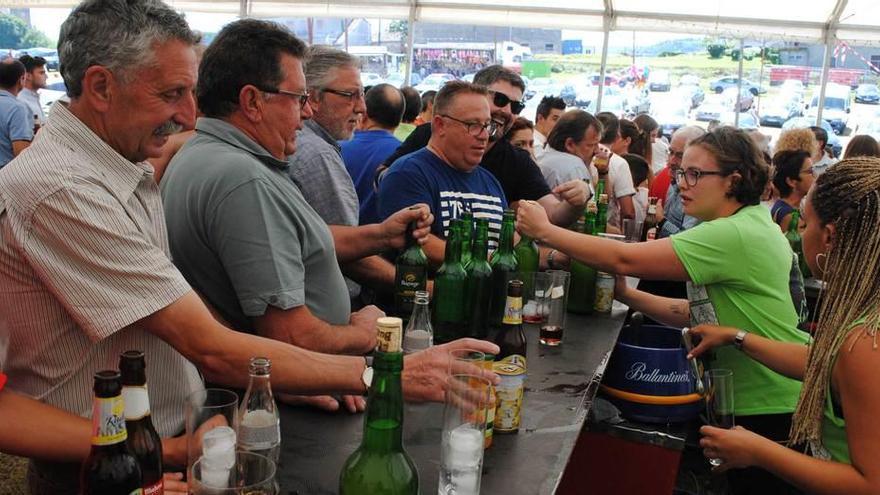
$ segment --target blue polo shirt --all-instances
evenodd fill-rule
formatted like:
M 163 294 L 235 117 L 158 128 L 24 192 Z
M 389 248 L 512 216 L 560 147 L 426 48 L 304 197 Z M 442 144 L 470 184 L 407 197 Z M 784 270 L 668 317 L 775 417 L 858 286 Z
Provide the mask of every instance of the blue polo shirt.
M 390 132 L 386 130 L 355 131 L 352 140 L 340 142 L 341 152 L 345 166 L 351 177 L 356 190 L 359 202 L 359 223 L 362 225 L 380 222 L 376 194 L 373 185 L 373 180 L 376 170 L 402 143 Z
M 13 141 L 32 141 L 34 136 L 33 131 L 33 117 L 26 104 L 20 101 L 8 91 L 0 89 L 0 169 L 14 158 L 12 146 Z

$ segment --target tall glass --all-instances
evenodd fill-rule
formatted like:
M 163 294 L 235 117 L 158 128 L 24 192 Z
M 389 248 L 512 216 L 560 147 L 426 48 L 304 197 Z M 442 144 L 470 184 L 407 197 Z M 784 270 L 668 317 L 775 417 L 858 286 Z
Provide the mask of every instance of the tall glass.
M 448 378 L 441 442 L 442 447 L 439 486 L 438 495 L 478 495 L 480 491 L 486 421 L 486 417 L 490 401 L 490 383 L 487 379 L 472 375 L 454 375 Z
M 637 221 L 634 219 L 627 218 L 622 220 L 622 230 L 625 237 L 625 242 L 630 243 L 640 242 L 643 226 L 643 222 Z
M 527 323 L 540 323 L 545 320 L 549 312 L 548 303 L 553 279 L 552 274 L 545 272 L 529 272 L 531 273 L 520 272 L 524 282 L 523 297 L 523 321 Z
M 234 467 L 225 473 L 220 473 L 223 479 L 219 486 L 214 483 L 217 473 L 208 466 L 203 459 L 196 461 L 192 467 L 191 490 L 194 495 L 276 495 L 280 492 L 275 480 L 276 472 L 276 466 L 274 462 L 265 456 L 251 452 L 243 451 L 237 451 Z
M 470 371 L 466 371 L 468 364 L 482 369 L 485 356 L 483 352 L 471 349 L 456 349 L 449 352 L 450 358 L 448 370 L 449 375 L 462 374 L 467 374 L 476 370 L 475 368 Z
M 546 302 L 547 316 L 545 320 L 541 325 L 539 337 L 540 343 L 549 346 L 559 346 L 562 342 L 566 316 L 566 308 L 569 289 L 570 273 L 566 271 L 558 270 L 552 270 L 547 272 L 551 279 L 550 287 L 548 291 L 549 295 Z
M 188 479 L 191 479 L 192 467 L 202 455 L 203 439 L 207 433 L 209 437 L 226 436 L 229 431 L 237 433 L 238 421 L 238 397 L 236 393 L 225 389 L 209 388 L 194 392 L 187 397 L 186 404 L 187 465 Z M 231 450 L 235 450 L 236 437 L 228 438 L 231 442 Z M 222 443 L 229 443 L 215 438 L 215 445 L 222 447 Z M 208 432 L 220 427 L 227 428 L 212 434 Z
M 707 393 L 706 397 L 707 409 L 707 419 L 709 425 L 721 428 L 729 429 L 734 427 L 734 406 L 733 371 L 728 369 L 713 369 L 706 372 L 706 383 Z M 723 463 L 722 459 L 713 458 L 708 461 L 713 466 L 719 466 Z

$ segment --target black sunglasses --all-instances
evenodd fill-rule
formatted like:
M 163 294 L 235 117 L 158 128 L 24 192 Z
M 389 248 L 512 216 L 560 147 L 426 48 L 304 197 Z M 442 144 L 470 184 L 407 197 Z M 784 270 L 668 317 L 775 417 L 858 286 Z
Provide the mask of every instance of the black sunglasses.
M 505 94 L 501 92 L 497 91 L 489 90 L 493 95 L 493 104 L 498 107 L 502 108 L 510 104 L 512 113 L 518 116 L 525 107 L 525 104 L 521 101 L 513 100 Z

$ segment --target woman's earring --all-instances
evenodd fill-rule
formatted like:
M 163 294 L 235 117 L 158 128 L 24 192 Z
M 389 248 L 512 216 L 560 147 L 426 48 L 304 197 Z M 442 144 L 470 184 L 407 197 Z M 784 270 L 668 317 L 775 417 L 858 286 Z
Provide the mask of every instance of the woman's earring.
M 816 258 L 816 264 L 819 269 L 824 273 L 826 271 L 827 263 L 827 255 L 824 253 L 817 253 Z M 820 260 L 824 259 L 824 263 Z

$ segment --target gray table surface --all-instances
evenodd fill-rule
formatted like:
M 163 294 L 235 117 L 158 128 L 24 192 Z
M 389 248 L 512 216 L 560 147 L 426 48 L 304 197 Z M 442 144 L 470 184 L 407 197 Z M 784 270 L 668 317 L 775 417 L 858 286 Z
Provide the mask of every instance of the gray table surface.
M 625 308 L 616 303 L 612 315 L 568 316 L 563 345 L 556 347 L 541 346 L 538 341 L 538 327 L 526 325 L 528 371 L 521 429 L 517 435 L 495 435 L 493 446 L 485 452 L 481 492 L 487 494 L 552 494 L 565 468 L 583 424 L 625 316 Z M 339 473 L 346 459 L 358 446 L 362 436 L 363 416 L 344 413 L 330 414 L 311 409 L 290 407 L 281 405 L 282 451 L 278 480 L 284 494 L 337 494 Z M 403 444 L 419 468 L 421 494 L 437 494 L 442 414 L 442 404 L 406 404 Z

